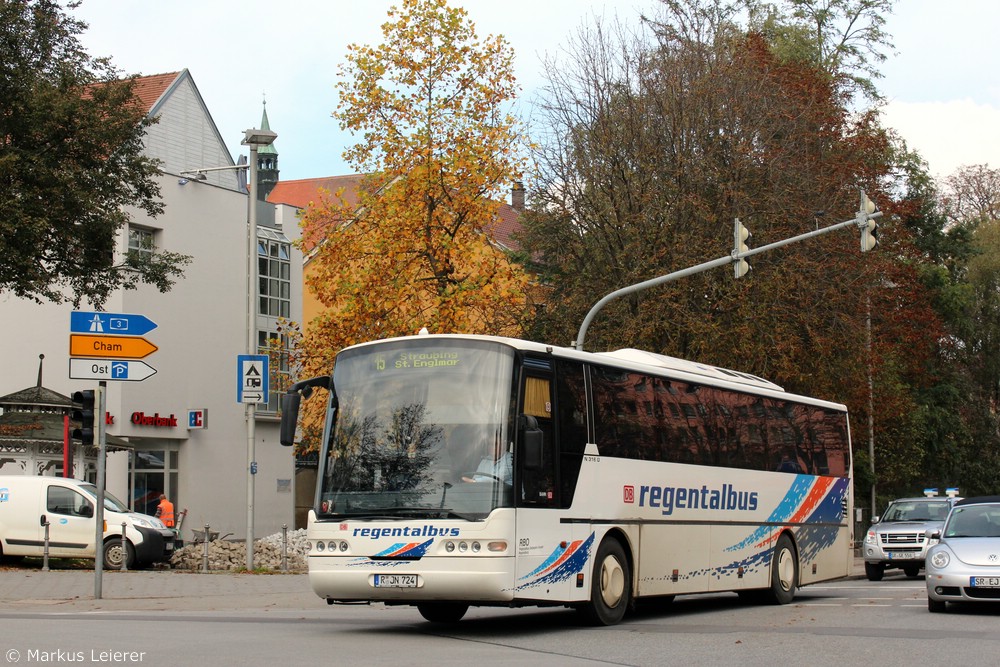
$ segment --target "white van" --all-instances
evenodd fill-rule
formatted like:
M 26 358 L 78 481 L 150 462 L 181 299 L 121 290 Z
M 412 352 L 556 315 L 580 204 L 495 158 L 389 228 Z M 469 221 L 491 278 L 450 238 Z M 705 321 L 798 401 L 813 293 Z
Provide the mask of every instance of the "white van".
M 87 482 L 59 477 L 0 475 L 0 556 L 42 556 L 44 551 L 45 523 L 49 523 L 49 557 L 95 559 L 95 510 L 97 499 L 97 487 Z M 174 548 L 175 533 L 156 518 L 130 511 L 126 505 L 109 493 L 105 492 L 104 514 L 105 526 L 101 551 L 106 569 L 120 569 L 123 557 L 128 568 L 169 560 Z M 124 522 L 126 542 L 123 552 L 121 535 Z

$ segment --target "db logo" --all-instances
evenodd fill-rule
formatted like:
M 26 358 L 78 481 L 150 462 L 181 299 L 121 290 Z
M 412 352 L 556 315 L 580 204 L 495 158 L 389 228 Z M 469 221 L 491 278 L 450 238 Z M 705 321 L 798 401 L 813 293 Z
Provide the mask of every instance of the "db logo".
M 634 486 L 630 485 L 623 486 L 623 501 L 626 503 L 634 503 Z

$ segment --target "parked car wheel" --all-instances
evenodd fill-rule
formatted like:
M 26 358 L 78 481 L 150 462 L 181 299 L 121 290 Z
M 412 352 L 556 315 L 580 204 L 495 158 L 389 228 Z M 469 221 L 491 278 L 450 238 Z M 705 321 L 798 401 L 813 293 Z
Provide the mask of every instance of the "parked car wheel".
M 126 569 L 134 569 L 136 565 L 135 552 L 133 545 L 126 540 L 124 551 L 122 548 L 122 540 L 119 538 L 109 540 L 105 542 L 103 551 L 104 565 L 105 569 L 121 569 L 123 558 L 125 562 Z
M 945 601 L 940 601 L 928 598 L 928 611 L 932 613 L 942 613 L 946 612 L 946 608 L 947 604 Z

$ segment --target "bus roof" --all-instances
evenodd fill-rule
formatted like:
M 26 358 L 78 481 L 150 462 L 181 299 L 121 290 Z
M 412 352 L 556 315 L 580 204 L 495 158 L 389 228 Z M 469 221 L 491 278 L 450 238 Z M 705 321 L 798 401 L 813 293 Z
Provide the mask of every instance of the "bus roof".
M 754 375 L 750 374 L 664 355 L 631 348 L 625 348 L 619 350 L 601 353 L 595 353 L 596 356 L 603 356 L 618 360 L 624 360 L 653 366 L 664 369 L 677 370 L 742 384 L 747 384 L 776 391 L 785 391 L 782 387 L 774 383 Z
M 566 347 L 507 337 L 475 334 L 420 334 L 415 336 L 408 336 L 384 339 L 357 344 L 352 348 L 382 343 L 423 338 L 443 339 L 452 338 L 492 341 L 518 349 L 551 354 L 556 353 L 560 356 L 579 359 L 593 363 L 607 363 L 661 375 L 666 371 L 683 374 L 690 379 L 694 376 L 710 381 L 714 384 L 733 387 L 737 385 L 745 391 L 752 388 L 756 393 L 779 394 L 846 411 L 846 405 L 806 396 L 786 394 L 782 386 L 751 374 L 660 354 L 629 348 L 606 352 L 588 352 Z

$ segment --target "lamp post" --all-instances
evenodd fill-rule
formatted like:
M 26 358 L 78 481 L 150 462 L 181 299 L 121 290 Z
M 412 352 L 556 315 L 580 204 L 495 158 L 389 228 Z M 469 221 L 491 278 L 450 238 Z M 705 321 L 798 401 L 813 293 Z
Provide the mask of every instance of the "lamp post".
M 257 191 L 258 149 L 273 143 L 277 135 L 269 130 L 247 129 L 241 144 L 248 146 L 250 150 L 248 186 L 247 270 L 247 345 L 246 353 L 250 355 L 255 354 L 257 349 L 256 314 L 257 290 Z M 254 570 L 253 553 L 254 527 L 254 476 L 256 472 L 255 453 L 255 437 L 256 403 L 248 402 L 246 406 L 247 440 L 247 519 L 246 542 L 246 570 Z

